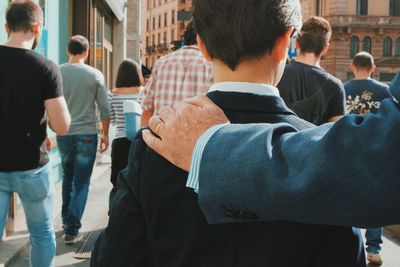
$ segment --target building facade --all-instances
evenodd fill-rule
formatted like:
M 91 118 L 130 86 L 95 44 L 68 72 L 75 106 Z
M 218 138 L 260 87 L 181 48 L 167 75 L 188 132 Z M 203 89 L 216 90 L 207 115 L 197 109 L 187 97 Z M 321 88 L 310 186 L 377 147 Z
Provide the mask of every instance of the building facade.
M 181 46 L 183 42 L 183 34 L 191 18 L 192 0 L 142 0 L 141 9 L 142 16 L 141 23 L 141 54 L 142 64 L 151 69 L 157 59 L 166 54 Z
M 301 0 L 303 16 L 304 19 L 313 15 L 317 15 L 325 17 L 331 24 L 333 31 L 329 52 L 322 62 L 323 67 L 329 72 L 344 81 L 352 79 L 353 75 L 350 70 L 349 67 L 355 54 L 361 51 L 365 51 L 369 52 L 374 56 L 377 67 L 374 77 L 378 80 L 389 83 L 400 69 L 400 0 L 381 0 L 377 1 L 369 0 L 338 0 L 334 1 L 324 0 Z

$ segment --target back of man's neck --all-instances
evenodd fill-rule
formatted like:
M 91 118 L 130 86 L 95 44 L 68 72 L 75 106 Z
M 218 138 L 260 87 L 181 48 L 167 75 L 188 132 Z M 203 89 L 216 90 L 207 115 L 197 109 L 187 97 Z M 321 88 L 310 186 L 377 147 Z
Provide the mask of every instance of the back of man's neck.
M 320 63 L 321 57 L 319 56 L 317 56 L 313 53 L 299 53 L 299 54 L 296 59 L 296 61 L 306 65 L 308 65 L 320 68 Z
M 357 76 L 353 79 L 356 80 L 366 80 L 373 79 L 369 76 Z
M 24 49 L 28 50 L 32 50 L 33 43 L 34 41 L 34 37 L 26 35 L 27 34 L 21 33 L 12 33 L 9 38 L 3 45 L 8 47 Z
M 84 64 L 85 62 L 85 60 L 80 58 L 73 58 L 71 57 L 68 62 L 70 64 Z

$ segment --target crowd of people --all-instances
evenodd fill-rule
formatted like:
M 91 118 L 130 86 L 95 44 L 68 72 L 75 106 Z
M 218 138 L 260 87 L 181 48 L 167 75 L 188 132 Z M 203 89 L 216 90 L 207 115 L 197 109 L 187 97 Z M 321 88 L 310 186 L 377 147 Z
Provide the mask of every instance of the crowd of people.
M 74 244 L 82 240 L 80 229 L 97 152 L 108 150 L 110 123 L 116 128 L 111 149 L 111 190 L 109 200 L 109 223 L 98 239 L 92 253 L 91 266 L 244 266 L 365 267 L 367 259 L 371 264 L 381 265 L 382 226 L 400 221 L 381 197 L 372 200 L 367 197 L 380 186 L 390 196 L 397 194 L 398 185 L 387 186 L 398 174 L 399 166 L 386 163 L 393 159 L 398 143 L 390 143 L 399 127 L 398 95 L 386 85 L 372 78 L 376 69 L 373 56 L 366 52 L 357 53 L 350 67 L 355 79 L 344 83 L 321 67 L 321 60 L 328 53 L 332 30 L 328 21 L 321 17 L 310 17 L 302 21 L 300 3 L 296 1 L 257 0 L 251 1 L 219 0 L 194 0 L 193 20 L 185 30 L 183 47 L 159 59 L 155 64 L 149 79 L 145 82 L 139 62 L 127 59 L 120 63 L 114 88 L 107 88 L 103 74 L 86 63 L 90 47 L 87 37 L 78 35 L 71 37 L 67 45 L 68 62 L 59 66 L 33 52 L 40 39 L 43 17 L 41 7 L 31 0 L 10 2 L 6 15 L 8 41 L 0 46 L 0 125 L 0 219 L 0 241 L 2 238 L 12 192 L 19 194 L 25 214 L 31 242 L 30 265 L 34 267 L 53 267 L 56 248 L 54 229 L 55 188 L 48 152 L 47 124 L 55 133 L 63 169 L 61 213 L 65 244 Z M 141 129 L 133 141 L 128 138 L 124 110 L 125 101 L 136 101 L 142 105 Z M 287 62 L 289 43 L 296 34 L 297 57 Z M 366 227 L 367 258 L 360 231 L 357 227 Z M 378 180 L 359 194 L 357 189 L 372 179 Z M 370 208 L 380 210 L 370 215 Z M 355 159 L 343 155 L 350 152 Z

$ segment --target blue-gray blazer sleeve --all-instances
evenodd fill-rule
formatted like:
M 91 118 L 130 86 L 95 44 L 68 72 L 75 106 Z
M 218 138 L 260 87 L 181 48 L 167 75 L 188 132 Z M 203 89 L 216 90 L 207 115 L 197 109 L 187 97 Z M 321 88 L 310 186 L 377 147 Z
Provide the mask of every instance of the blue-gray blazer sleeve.
M 391 99 L 385 99 L 378 114 L 369 114 L 365 116 L 347 115 L 334 124 L 328 124 L 301 132 L 286 124 L 275 124 L 227 125 L 214 134 L 206 146 L 202 158 L 199 176 L 200 185 L 199 192 L 199 201 L 202 209 L 210 224 L 241 221 L 240 217 L 235 218 L 226 216 L 227 212 L 226 207 L 234 207 L 238 210 L 250 211 L 258 216 L 258 220 L 287 220 L 312 223 L 372 227 L 376 226 L 400 223 L 400 113 L 398 105 Z M 396 97 L 400 96 L 398 92 L 391 93 Z

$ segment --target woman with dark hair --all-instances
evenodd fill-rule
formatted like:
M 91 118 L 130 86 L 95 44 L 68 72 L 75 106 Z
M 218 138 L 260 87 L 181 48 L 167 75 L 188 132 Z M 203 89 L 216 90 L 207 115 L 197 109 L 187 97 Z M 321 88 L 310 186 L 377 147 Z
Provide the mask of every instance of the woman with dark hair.
M 109 201 L 111 206 L 113 197 L 116 191 L 118 175 L 120 171 L 126 167 L 127 164 L 129 149 L 132 142 L 126 138 L 125 127 L 125 119 L 123 107 L 125 101 L 130 100 L 138 101 L 139 94 L 143 83 L 143 78 L 140 66 L 137 62 L 131 59 L 126 59 L 120 64 L 117 75 L 116 86 L 109 95 L 111 108 L 111 122 L 115 127 L 115 136 L 112 143 L 111 160 L 111 176 L 110 180 L 113 185 L 113 188 L 110 193 L 110 197 Z

